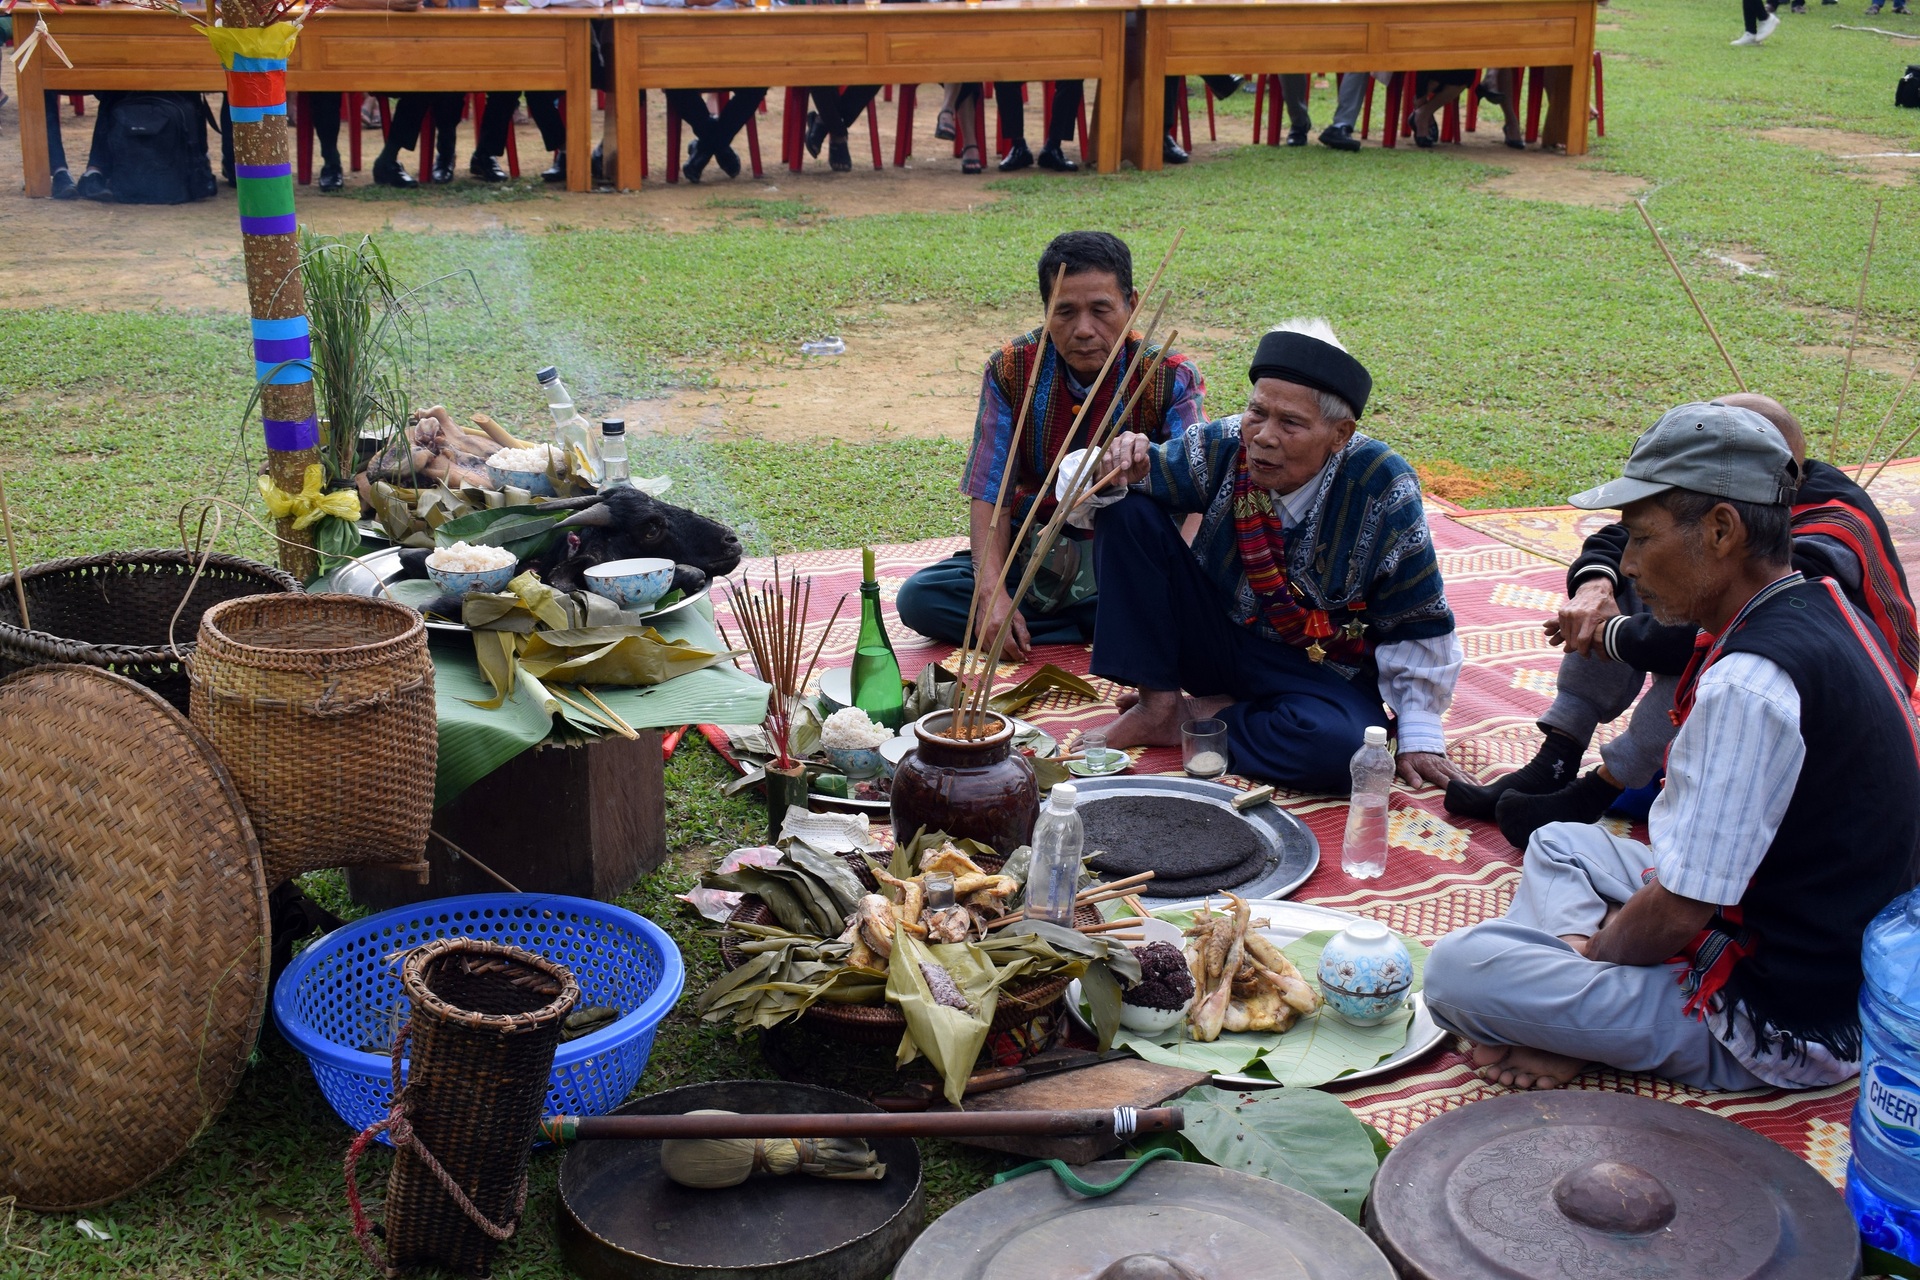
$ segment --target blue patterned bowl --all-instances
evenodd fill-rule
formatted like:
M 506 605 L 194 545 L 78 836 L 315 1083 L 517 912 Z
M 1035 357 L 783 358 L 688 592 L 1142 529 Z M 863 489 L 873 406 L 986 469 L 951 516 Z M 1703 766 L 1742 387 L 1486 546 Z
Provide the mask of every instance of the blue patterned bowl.
M 672 560 L 657 558 L 635 558 L 604 563 L 585 570 L 584 576 L 591 591 L 616 602 L 623 608 L 644 608 L 652 605 L 668 592 L 673 581 L 676 566 Z
M 1341 1018 L 1354 1026 L 1373 1026 L 1382 1022 L 1406 1005 L 1413 984 L 1413 966 L 1405 945 L 1385 926 L 1376 921 L 1363 919 L 1352 923 L 1325 943 L 1316 973 L 1326 1004 Z
M 504 591 L 517 572 L 517 564 L 511 563 L 490 571 L 460 572 L 437 569 L 430 562 L 426 567 L 428 576 L 448 594 L 463 596 L 470 593 L 496 593 Z

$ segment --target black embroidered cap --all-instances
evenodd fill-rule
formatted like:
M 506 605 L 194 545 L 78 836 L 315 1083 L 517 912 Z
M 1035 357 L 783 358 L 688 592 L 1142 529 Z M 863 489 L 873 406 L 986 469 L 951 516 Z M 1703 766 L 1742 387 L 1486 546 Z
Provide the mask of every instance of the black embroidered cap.
M 1356 418 L 1362 414 L 1371 389 L 1371 377 L 1365 367 L 1349 353 L 1327 342 L 1297 332 L 1268 332 L 1260 339 L 1249 373 L 1250 383 L 1270 377 L 1310 387 L 1337 395 L 1353 407 Z

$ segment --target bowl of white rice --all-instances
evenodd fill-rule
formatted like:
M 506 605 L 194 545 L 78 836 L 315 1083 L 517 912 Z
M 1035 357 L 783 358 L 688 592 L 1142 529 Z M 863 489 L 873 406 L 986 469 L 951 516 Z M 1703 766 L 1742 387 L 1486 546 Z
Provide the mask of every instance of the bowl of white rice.
M 438 548 L 427 557 L 425 564 L 429 576 L 444 592 L 463 596 L 470 593 L 495 593 L 503 590 L 515 575 L 517 562 L 513 554 L 503 548 L 459 542 Z
M 857 707 L 846 707 L 833 713 L 824 721 L 821 731 L 821 748 L 836 769 L 851 780 L 861 780 L 873 777 L 880 773 L 885 763 L 879 748 L 895 735 L 893 731 L 874 722 L 867 712 Z
M 559 451 L 552 445 L 543 443 L 523 448 L 504 448 L 495 452 L 485 461 L 489 477 L 497 488 L 516 488 L 535 496 L 553 496 L 557 493 L 548 470 L 558 468 L 561 458 Z

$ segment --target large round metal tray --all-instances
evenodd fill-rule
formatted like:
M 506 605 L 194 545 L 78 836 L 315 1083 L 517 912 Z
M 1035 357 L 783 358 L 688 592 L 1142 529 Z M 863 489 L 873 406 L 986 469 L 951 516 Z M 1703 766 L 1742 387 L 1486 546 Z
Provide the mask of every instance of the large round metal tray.
M 1136 775 L 1105 778 L 1076 779 L 1074 784 L 1082 805 L 1107 797 L 1126 795 L 1178 797 L 1214 807 L 1252 826 L 1269 849 L 1268 870 L 1243 884 L 1231 887 L 1235 893 L 1246 899 L 1284 898 L 1312 876 L 1321 855 L 1316 837 L 1297 817 L 1275 804 L 1265 803 L 1243 812 L 1233 810 L 1231 801 L 1242 793 L 1228 785 L 1176 776 Z M 1166 905 L 1172 900 L 1147 894 L 1140 895 L 1151 905 Z
M 983 1191 L 947 1212 L 915 1242 L 893 1273 L 893 1280 L 1089 1280 L 1123 1259 L 1144 1254 L 1170 1260 L 1205 1280 L 1393 1280 L 1393 1271 L 1377 1247 L 1338 1211 L 1303 1193 L 1262 1178 L 1223 1168 L 1162 1160 L 1143 1168 L 1118 1191 L 1095 1199 L 1067 1191 L 1054 1176 L 1038 1172 Z M 1106 1161 L 1077 1170 L 1090 1183 L 1108 1182 L 1128 1168 L 1126 1161 Z
M 671 1183 L 660 1169 L 658 1140 L 603 1140 L 580 1143 L 566 1153 L 559 1176 L 558 1235 L 567 1266 L 588 1280 L 881 1280 L 899 1258 L 925 1219 L 925 1195 L 919 1151 L 912 1138 L 871 1139 L 888 1172 L 881 1181 L 835 1181 L 804 1176 L 756 1177 L 732 1189 L 696 1190 Z M 635 1100 L 613 1113 L 660 1115 L 712 1108 L 748 1114 L 878 1112 L 870 1103 L 835 1090 L 783 1081 L 736 1081 L 691 1085 Z
M 390 546 L 358 556 L 335 571 L 332 578 L 334 590 L 341 593 L 372 597 L 388 597 L 388 585 L 401 580 L 401 547 Z M 649 623 L 672 614 L 706 596 L 709 587 L 704 587 L 669 605 L 650 611 L 627 610 L 627 620 L 636 625 Z M 472 634 L 464 624 L 428 618 L 424 625 L 430 630 L 458 634 Z

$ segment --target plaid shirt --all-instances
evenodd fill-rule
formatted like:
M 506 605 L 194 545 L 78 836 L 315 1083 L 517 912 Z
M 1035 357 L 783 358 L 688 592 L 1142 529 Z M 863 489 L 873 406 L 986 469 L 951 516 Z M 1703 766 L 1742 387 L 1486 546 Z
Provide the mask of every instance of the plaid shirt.
M 990 367 L 984 375 L 974 436 L 965 473 L 960 488 L 969 498 L 990 502 L 997 499 L 1019 405 L 1009 403 L 998 387 Z M 1206 421 L 1202 409 L 1203 383 L 1197 369 L 1187 356 L 1175 352 L 1167 357 L 1167 364 L 1173 367 L 1174 398 L 1153 438 L 1157 441 L 1179 435 L 1192 425 Z M 1067 380 L 1076 402 L 1087 392 L 1069 372 Z

